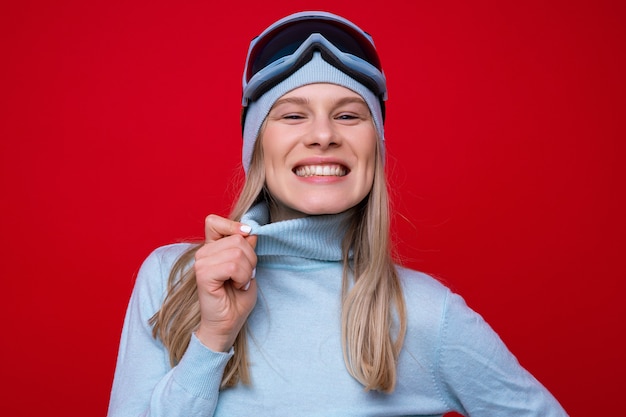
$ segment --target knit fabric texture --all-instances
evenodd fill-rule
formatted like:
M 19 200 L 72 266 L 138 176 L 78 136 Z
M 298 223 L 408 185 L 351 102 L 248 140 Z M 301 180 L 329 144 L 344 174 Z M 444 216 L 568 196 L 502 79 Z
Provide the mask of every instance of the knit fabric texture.
M 124 324 L 109 409 L 108 417 L 135 417 L 141 415 L 154 417 L 227 416 L 351 416 L 441 416 L 450 411 L 473 417 L 566 417 L 566 413 L 550 393 L 522 367 L 487 323 L 466 305 L 463 299 L 429 276 L 412 270 L 397 267 L 407 302 L 408 327 L 404 345 L 398 360 L 397 388 L 390 395 L 367 390 L 347 372 L 342 352 L 341 333 L 341 296 L 342 278 L 341 243 L 346 222 L 342 215 L 315 216 L 269 223 L 268 207 L 262 204 L 252 208 L 243 218 L 258 236 L 256 251 L 258 258 L 256 278 L 258 293 L 256 305 L 248 318 L 248 347 L 252 383 L 221 390 L 220 383 L 227 363 L 234 352 L 215 352 L 205 347 L 194 334 L 181 361 L 175 367 L 170 367 L 167 351 L 160 341 L 152 337 L 149 320 L 161 306 L 172 264 L 190 245 L 178 244 L 159 248 L 148 257 L 139 272 Z

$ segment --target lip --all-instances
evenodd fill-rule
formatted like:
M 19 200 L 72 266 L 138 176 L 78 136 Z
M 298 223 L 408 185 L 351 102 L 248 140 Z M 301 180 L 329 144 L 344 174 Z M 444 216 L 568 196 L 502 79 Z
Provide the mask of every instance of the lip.
M 350 167 L 345 161 L 338 158 L 316 157 L 309 157 L 301 160 L 294 164 L 291 171 L 295 174 L 297 169 L 304 166 L 313 166 L 311 165 L 319 166 L 323 166 L 336 165 L 340 166 L 344 168 L 346 172 L 344 176 L 349 174 L 351 171 Z
M 293 170 L 301 166 L 310 165 L 340 165 L 344 167 L 349 171 L 351 170 L 349 164 L 345 161 L 339 158 L 319 157 L 311 157 L 300 160 L 293 165 Z

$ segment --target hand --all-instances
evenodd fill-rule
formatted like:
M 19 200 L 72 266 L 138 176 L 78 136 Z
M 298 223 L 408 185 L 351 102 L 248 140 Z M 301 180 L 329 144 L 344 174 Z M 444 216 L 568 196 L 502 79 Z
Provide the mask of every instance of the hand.
M 257 261 L 254 249 L 258 237 L 249 235 L 249 230 L 242 230 L 243 224 L 215 215 L 209 215 L 205 221 L 205 229 L 206 243 L 195 253 L 195 269 L 201 317 L 200 325 L 196 335 L 205 346 L 217 352 L 226 352 L 233 346 L 236 337 L 255 304 L 257 297 L 257 288 L 253 276 Z

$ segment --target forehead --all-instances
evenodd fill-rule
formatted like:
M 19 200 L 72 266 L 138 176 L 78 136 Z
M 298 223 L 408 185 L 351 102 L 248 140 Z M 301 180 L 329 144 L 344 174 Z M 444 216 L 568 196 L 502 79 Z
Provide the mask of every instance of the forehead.
M 339 85 L 328 83 L 315 83 L 302 86 L 292 90 L 283 95 L 278 101 L 285 98 L 289 99 L 291 98 L 320 99 L 341 100 L 347 98 L 351 98 L 366 103 L 361 96 L 355 92 L 345 87 Z

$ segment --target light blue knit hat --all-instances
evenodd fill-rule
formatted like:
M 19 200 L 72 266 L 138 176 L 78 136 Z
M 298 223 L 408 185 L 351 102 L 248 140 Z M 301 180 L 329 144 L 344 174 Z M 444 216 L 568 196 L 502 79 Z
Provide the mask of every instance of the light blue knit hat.
M 242 164 L 247 175 L 255 144 L 264 121 L 276 101 L 285 94 L 301 86 L 317 83 L 330 83 L 345 87 L 360 95 L 368 105 L 381 143 L 381 149 L 384 153 L 384 129 L 382 111 L 379 100 L 371 90 L 324 60 L 319 52 L 315 52 L 311 60 L 290 76 L 263 94 L 258 100 L 251 102 L 248 106 L 244 124 L 243 135 Z

